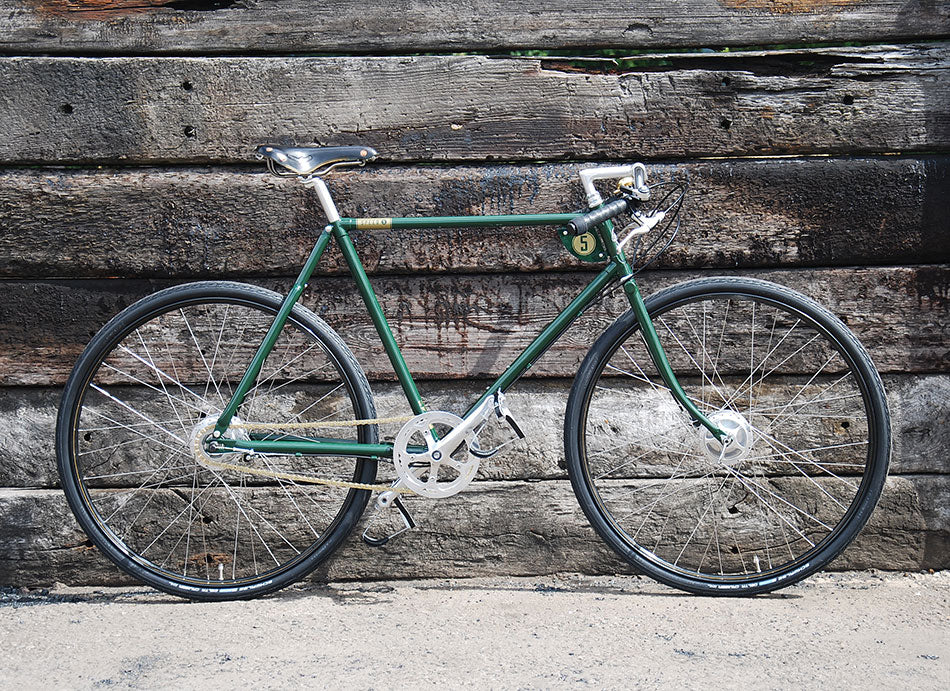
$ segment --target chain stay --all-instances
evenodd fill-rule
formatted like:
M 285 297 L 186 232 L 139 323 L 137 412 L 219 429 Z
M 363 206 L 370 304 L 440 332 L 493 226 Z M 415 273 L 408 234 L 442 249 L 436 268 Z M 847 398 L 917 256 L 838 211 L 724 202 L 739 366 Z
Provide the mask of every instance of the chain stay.
M 395 487 L 385 484 L 368 484 L 266 470 L 214 460 L 203 448 L 201 435 L 196 438 L 193 451 L 201 463 L 223 470 L 228 470 L 257 476 L 288 480 L 294 482 L 313 484 L 352 489 L 375 491 L 390 491 L 407 494 L 414 493 L 410 489 L 403 487 Z M 403 423 L 413 419 L 413 415 L 359 420 L 301 423 L 237 423 L 230 425 L 228 429 L 261 430 L 272 431 L 364 426 L 376 424 L 395 423 Z

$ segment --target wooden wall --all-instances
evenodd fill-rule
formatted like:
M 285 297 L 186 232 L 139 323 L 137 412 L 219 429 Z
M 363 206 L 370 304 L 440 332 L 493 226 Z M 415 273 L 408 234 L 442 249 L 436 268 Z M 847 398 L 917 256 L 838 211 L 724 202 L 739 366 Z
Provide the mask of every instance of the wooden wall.
M 323 224 L 320 209 L 302 186 L 266 175 L 250 154 L 258 143 L 370 144 L 382 153 L 381 165 L 329 179 L 341 211 L 353 216 L 495 213 L 573 208 L 581 202 L 575 172 L 592 161 L 645 160 L 656 175 L 689 174 L 692 185 L 680 240 L 641 281 L 645 293 L 687 278 L 724 272 L 765 277 L 802 289 L 834 309 L 864 341 L 882 372 L 894 417 L 892 477 L 870 526 L 834 566 L 910 569 L 950 567 L 950 43 L 950 3 L 876 0 L 697 0 L 610 4 L 555 0 L 542 3 L 259 0 L 0 0 L 0 474 L 0 584 L 115 583 L 122 579 L 81 535 L 57 487 L 52 430 L 61 386 L 86 340 L 119 308 L 163 285 L 197 278 L 238 277 L 270 287 L 287 287 Z M 591 531 L 574 501 L 563 468 L 560 422 L 572 373 L 597 334 L 623 307 L 610 299 L 583 318 L 514 391 L 510 401 L 530 436 L 529 443 L 488 464 L 472 490 L 445 501 L 411 503 L 421 527 L 379 551 L 352 540 L 320 575 L 341 578 L 624 571 Z M 550 229 L 359 233 L 357 244 L 421 387 L 434 406 L 456 411 L 505 364 L 503 353 L 525 342 L 589 279 L 588 268 L 567 255 Z M 335 254 L 305 300 L 343 334 L 373 379 L 382 415 L 408 412 Z

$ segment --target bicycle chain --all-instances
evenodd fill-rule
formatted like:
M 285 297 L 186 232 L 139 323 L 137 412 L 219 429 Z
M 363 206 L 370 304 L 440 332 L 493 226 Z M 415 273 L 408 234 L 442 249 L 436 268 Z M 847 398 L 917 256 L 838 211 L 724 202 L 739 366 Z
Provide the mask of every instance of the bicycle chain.
M 214 460 L 203 448 L 203 435 L 196 435 L 193 451 L 200 463 L 223 470 L 228 470 L 258 476 L 342 488 L 375 491 L 390 491 L 407 494 L 413 492 L 407 488 L 399 487 L 383 484 L 369 484 L 266 470 Z M 392 423 L 403 423 L 413 419 L 413 416 L 395 417 L 342 421 L 302 423 L 237 423 L 230 425 L 228 429 L 238 429 L 262 431 L 272 431 L 364 426 L 366 425 Z

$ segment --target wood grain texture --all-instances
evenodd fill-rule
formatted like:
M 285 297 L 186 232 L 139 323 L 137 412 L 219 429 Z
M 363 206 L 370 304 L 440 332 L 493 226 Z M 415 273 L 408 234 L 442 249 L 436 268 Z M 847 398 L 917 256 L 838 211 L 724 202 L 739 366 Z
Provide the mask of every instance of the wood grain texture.
M 777 43 L 886 40 L 947 35 L 950 30 L 947 7 L 942 3 L 910 3 L 894 0 L 790 0 L 749 2 L 745 0 L 663 0 L 646 4 L 603 5 L 575 0 L 515 4 L 492 0 L 478 0 L 464 5 L 438 0 L 369 3 L 344 0 L 327 4 L 296 0 L 195 0 L 188 2 L 165 0 L 1 0 L 0 11 L 0 49 L 13 52 L 72 53 L 240 53 L 325 52 L 367 53 L 554 48 L 760 45 Z
M 883 378 L 892 419 L 893 447 L 890 469 L 891 474 L 950 474 L 950 375 L 889 375 Z M 527 436 L 526 441 L 512 445 L 493 458 L 481 461 L 477 480 L 498 480 L 567 479 L 563 450 L 563 419 L 572 379 L 536 380 L 520 381 L 507 395 L 509 406 Z M 54 444 L 55 421 L 61 393 L 60 389 L 0 387 L 0 428 L 9 431 L 0 437 L 0 487 L 49 488 L 58 486 Z M 419 384 L 428 409 L 463 413 L 484 389 L 484 381 L 426 381 Z M 411 412 L 398 385 L 377 382 L 373 387 L 378 414 L 382 417 L 408 416 Z M 488 445 L 493 438 L 499 443 L 506 439 L 506 430 L 490 428 L 480 436 Z M 392 440 L 400 428 L 398 423 L 380 425 L 380 438 Z M 393 478 L 391 465 L 381 464 L 379 478 Z M 637 463 L 637 471 L 649 469 L 649 458 Z
M 459 577 L 483 575 L 536 575 L 568 571 L 595 574 L 627 573 L 632 572 L 594 535 L 565 480 L 534 483 L 512 482 L 478 482 L 466 492 L 447 499 L 435 501 L 410 500 L 409 507 L 420 526 L 380 549 L 370 549 L 353 537 L 332 560 L 313 573 L 315 580 L 365 578 Z M 62 493 L 56 490 L 1 490 L 0 495 L 0 584 L 45 585 L 57 581 L 69 584 L 121 584 L 130 582 L 90 544 L 70 513 Z M 835 570 L 872 568 L 913 570 L 950 567 L 950 524 L 933 502 L 950 490 L 948 476 L 917 475 L 889 478 L 877 510 L 858 538 L 830 567 Z
M 916 46 L 820 49 L 764 57 L 760 54 L 696 55 L 639 71 L 603 72 L 603 65 L 540 59 L 495 59 L 479 56 L 437 56 L 361 58 L 131 58 L 93 59 L 30 57 L 0 58 L 0 81 L 31 85 L 31 89 L 9 89 L 0 94 L 0 162 L 249 162 L 252 147 L 265 141 L 372 145 L 393 161 L 442 161 L 681 157 L 713 155 L 942 151 L 950 145 L 950 49 L 943 42 Z
M 41 277 L 214 277 L 292 275 L 304 262 L 325 219 L 310 190 L 261 172 L 191 168 L 80 170 L 20 169 L 0 171 L 0 276 L 14 278 Z M 950 198 L 950 156 L 914 158 L 732 160 L 650 165 L 651 179 L 687 178 L 691 185 L 678 238 L 655 266 L 669 268 L 863 265 L 950 261 L 950 236 L 946 231 L 945 199 Z M 328 181 L 341 213 L 355 216 L 456 215 L 563 211 L 583 207 L 575 163 L 522 166 L 378 167 L 331 176 Z M 533 271 L 585 267 L 564 250 L 552 228 L 353 231 L 363 261 L 370 273 Z M 331 250 L 319 268 L 326 274 L 346 273 L 340 254 Z
M 590 280 L 590 274 L 574 272 L 522 275 L 397 276 L 374 279 L 373 284 L 412 372 L 421 378 L 446 379 L 497 376 L 534 337 Z M 877 367 L 884 372 L 921 372 L 946 371 L 948 363 L 950 271 L 946 266 L 901 267 L 747 272 L 751 275 L 788 285 L 814 298 L 842 317 L 868 348 Z M 124 306 L 169 283 L 162 281 L 103 281 L 4 282 L 5 300 L 0 303 L 0 381 L 4 386 L 63 384 L 77 357 L 96 330 Z M 314 277 L 302 300 L 342 335 L 372 379 L 392 379 L 391 368 L 353 284 L 348 278 Z M 572 376 L 596 337 L 626 308 L 625 298 L 616 293 L 591 308 L 529 372 L 529 377 Z M 653 272 L 644 274 L 640 282 L 646 295 L 670 284 L 699 276 L 691 272 Z M 288 284 L 261 280 L 264 285 L 286 290 Z

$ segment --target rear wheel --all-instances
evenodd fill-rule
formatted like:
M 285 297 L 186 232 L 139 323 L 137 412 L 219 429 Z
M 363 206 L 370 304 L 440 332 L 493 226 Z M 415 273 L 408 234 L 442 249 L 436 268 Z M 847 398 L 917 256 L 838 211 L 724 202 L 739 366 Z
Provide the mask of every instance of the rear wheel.
M 572 484 L 582 508 L 601 537 L 625 559 L 661 582 L 696 593 L 731 594 L 766 592 L 795 582 L 826 565 L 850 543 L 871 515 L 885 480 L 890 448 L 889 420 L 882 383 L 865 350 L 841 321 L 813 301 L 789 289 L 752 278 L 701 279 L 675 286 L 647 299 L 648 311 L 681 385 L 701 411 L 736 440 L 725 448 L 689 417 L 654 370 L 634 315 L 627 312 L 594 344 L 575 380 L 568 406 L 565 431 L 566 455 Z
M 191 598 L 212 600 L 252 597 L 283 587 L 307 574 L 337 548 L 354 527 L 366 505 L 370 491 L 298 482 L 290 474 L 369 483 L 375 478 L 376 461 L 330 458 L 234 454 L 214 457 L 232 468 L 206 463 L 194 448 L 222 411 L 284 299 L 277 293 L 238 283 L 206 282 L 172 287 L 141 300 L 120 313 L 95 336 L 75 366 L 64 393 L 56 429 L 59 470 L 69 504 L 84 530 L 98 547 L 127 573 L 160 589 Z M 292 424 L 375 418 L 375 410 L 368 382 L 349 350 L 332 330 L 312 312 L 296 305 L 260 373 L 233 422 L 291 424 L 274 435 L 295 435 Z M 323 434 L 369 443 L 378 441 L 376 426 L 341 427 Z M 225 434 L 247 438 L 253 431 L 234 429 Z M 321 434 L 312 430 L 299 430 L 300 435 Z

